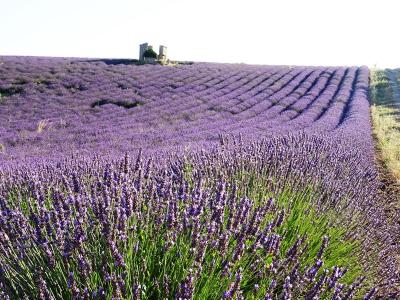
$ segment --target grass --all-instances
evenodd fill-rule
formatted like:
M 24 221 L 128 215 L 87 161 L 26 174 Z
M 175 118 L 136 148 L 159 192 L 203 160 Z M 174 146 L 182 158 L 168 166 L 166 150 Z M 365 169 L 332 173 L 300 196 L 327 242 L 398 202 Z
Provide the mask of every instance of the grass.
M 393 176 L 398 183 L 400 183 L 400 103 L 396 104 L 390 82 L 385 70 L 374 70 L 372 73 L 371 87 L 372 105 L 371 110 L 373 126 L 373 132 L 376 138 L 377 147 L 385 166 Z

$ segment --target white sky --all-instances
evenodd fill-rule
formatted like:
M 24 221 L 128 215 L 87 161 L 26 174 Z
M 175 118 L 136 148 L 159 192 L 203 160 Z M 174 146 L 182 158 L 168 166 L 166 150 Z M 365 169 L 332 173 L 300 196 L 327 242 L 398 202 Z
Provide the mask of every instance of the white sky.
M 167 46 L 170 59 L 200 61 L 256 63 L 261 64 L 316 65 L 364 65 L 383 67 L 400 67 L 400 0 L 332 0 L 291 0 L 197 0 L 52 0 L 0 0 L 0 55 L 75 56 L 79 57 L 138 58 L 139 44 L 148 41 L 158 51 L 159 43 Z

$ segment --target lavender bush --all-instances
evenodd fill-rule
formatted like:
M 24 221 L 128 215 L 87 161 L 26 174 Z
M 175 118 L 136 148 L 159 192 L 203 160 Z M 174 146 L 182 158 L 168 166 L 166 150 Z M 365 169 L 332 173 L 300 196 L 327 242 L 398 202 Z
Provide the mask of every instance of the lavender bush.
M 71 161 L 69 165 L 39 166 L 19 172 L 13 169 L 5 178 L 15 175 L 11 181 L 2 181 L 1 226 L 2 245 L 0 252 L 3 292 L 13 298 L 95 299 L 170 298 L 195 299 L 214 298 L 272 298 L 277 296 L 287 299 L 302 297 L 309 299 L 324 297 L 335 299 L 356 295 L 364 279 L 364 274 L 372 274 L 372 270 L 363 269 L 359 261 L 362 257 L 361 244 L 348 230 L 357 228 L 351 218 L 322 202 L 327 196 L 319 192 L 317 186 L 310 186 L 307 193 L 303 187 L 297 190 L 293 187 L 289 189 L 292 179 L 288 178 L 287 185 L 278 187 L 263 181 L 281 175 L 279 171 L 268 171 L 269 177 L 262 173 L 253 173 L 256 166 L 242 166 L 248 160 L 241 157 L 233 169 L 225 150 L 215 150 L 206 160 L 186 155 L 185 162 L 175 160 L 168 163 L 168 168 L 152 168 L 152 160 L 142 161 L 140 157 L 131 163 L 127 156 L 123 161 L 103 163 L 97 160 Z M 206 176 L 203 171 L 215 169 L 215 176 Z M 223 164 L 216 168 L 212 159 L 216 159 Z M 371 282 L 365 282 L 364 286 L 371 286 Z
M 368 91 L 369 71 L 364 67 L 314 67 L 256 66 L 200 63 L 171 67 L 131 65 L 127 61 L 20 57 L 0 57 L 0 116 L 2 123 L 0 130 L 0 295 L 5 299 L 141 299 L 170 298 L 193 299 L 371 299 L 377 295 L 395 299 L 399 287 L 398 252 L 399 226 L 388 217 L 384 200 L 380 195 L 370 130 Z

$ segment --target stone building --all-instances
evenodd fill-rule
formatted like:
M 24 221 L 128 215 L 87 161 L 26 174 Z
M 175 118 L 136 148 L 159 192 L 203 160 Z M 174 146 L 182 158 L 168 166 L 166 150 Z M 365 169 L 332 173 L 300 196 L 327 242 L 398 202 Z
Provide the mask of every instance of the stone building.
M 167 60 L 167 48 L 166 46 L 160 45 L 159 48 L 158 60 L 162 62 L 166 62 Z
M 149 47 L 148 43 L 144 43 L 140 45 L 139 57 L 139 61 L 144 61 L 144 55 L 145 51 L 149 49 Z
M 144 43 L 140 45 L 139 54 L 139 61 L 142 62 L 146 63 L 147 62 L 153 63 L 157 61 L 163 63 L 167 62 L 167 47 L 162 45 L 159 46 L 159 53 L 156 58 L 153 59 L 145 56 L 146 51 L 154 49 L 153 48 L 153 47 L 147 43 Z

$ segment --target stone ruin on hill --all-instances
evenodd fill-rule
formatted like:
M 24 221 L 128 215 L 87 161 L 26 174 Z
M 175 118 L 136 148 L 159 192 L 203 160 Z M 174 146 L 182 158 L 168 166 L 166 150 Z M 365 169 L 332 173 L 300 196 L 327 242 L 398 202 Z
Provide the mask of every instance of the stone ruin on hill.
M 158 54 L 154 51 L 152 46 L 147 43 L 144 43 L 140 45 L 139 54 L 139 61 L 143 63 L 159 63 L 164 64 L 168 62 L 167 55 L 167 47 L 162 45 L 159 46 L 159 54 Z

